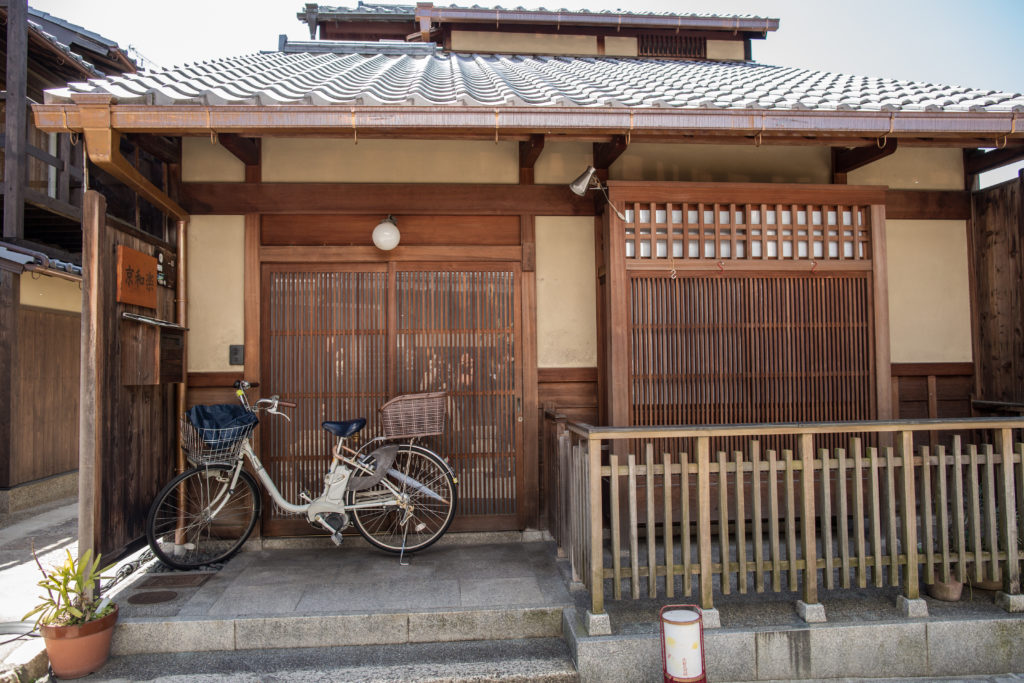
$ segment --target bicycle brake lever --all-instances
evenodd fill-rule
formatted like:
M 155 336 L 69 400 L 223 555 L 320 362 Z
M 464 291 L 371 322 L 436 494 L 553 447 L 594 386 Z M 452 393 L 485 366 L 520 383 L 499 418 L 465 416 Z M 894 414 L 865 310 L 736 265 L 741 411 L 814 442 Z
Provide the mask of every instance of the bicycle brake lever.
M 267 409 L 266 412 L 284 417 L 287 421 L 291 421 L 290 417 L 286 414 L 282 412 L 275 409 Z

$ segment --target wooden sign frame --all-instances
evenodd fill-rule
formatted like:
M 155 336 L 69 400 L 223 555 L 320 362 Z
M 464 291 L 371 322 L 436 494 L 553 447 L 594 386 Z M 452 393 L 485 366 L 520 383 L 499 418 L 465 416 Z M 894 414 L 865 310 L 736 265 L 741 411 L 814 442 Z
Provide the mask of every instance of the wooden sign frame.
M 135 305 L 151 309 L 157 309 L 157 258 L 123 245 L 117 245 L 117 302 L 127 304 Z

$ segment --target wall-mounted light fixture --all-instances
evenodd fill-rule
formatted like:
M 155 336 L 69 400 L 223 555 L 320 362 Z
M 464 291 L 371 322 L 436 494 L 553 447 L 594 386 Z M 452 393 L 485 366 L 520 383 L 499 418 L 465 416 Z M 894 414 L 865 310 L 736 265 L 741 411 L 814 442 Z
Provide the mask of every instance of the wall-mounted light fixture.
M 613 210 L 620 220 L 626 221 L 625 216 L 617 210 L 611 202 L 606 189 L 601 183 L 597 176 L 595 167 L 589 165 L 585 171 L 573 181 L 569 185 L 569 189 L 575 194 L 582 197 L 589 189 L 599 189 L 604 195 L 609 207 Z
M 389 214 L 386 218 L 381 221 L 373 230 L 372 235 L 372 239 L 375 246 L 379 249 L 386 251 L 392 250 L 399 244 L 400 238 L 400 234 L 395 220 L 393 216 Z

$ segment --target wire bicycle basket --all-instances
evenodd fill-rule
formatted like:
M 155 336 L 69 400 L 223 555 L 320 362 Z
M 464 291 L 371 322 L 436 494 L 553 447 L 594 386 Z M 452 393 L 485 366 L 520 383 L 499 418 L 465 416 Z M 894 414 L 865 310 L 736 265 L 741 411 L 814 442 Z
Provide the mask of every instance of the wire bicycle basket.
M 223 428 L 196 428 L 184 412 L 179 419 L 182 448 L 188 460 L 195 466 L 230 463 L 238 456 L 245 439 L 249 437 L 258 423 L 248 424 Z
M 410 438 L 443 434 L 446 411 L 446 392 L 433 392 L 428 393 L 399 395 L 384 404 L 379 408 L 380 422 L 384 436 L 388 438 Z

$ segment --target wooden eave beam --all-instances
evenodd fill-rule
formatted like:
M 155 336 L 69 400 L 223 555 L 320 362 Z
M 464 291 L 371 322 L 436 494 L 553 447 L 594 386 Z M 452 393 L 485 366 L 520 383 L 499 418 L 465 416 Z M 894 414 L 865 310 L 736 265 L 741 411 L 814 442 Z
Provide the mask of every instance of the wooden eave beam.
M 1024 145 L 1016 145 L 986 152 L 979 150 L 966 153 L 964 173 L 970 175 L 975 175 L 1001 167 L 1024 159 Z
M 518 145 L 519 165 L 519 175 L 521 184 L 534 184 L 534 168 L 536 163 L 544 148 L 545 140 L 544 135 L 540 134 L 534 134 L 526 141 L 520 141 Z
M 395 214 L 476 215 L 520 215 L 525 207 L 538 215 L 569 216 L 594 216 L 594 207 L 589 198 L 578 197 L 565 185 L 477 184 L 259 183 L 214 183 L 183 183 L 181 187 L 181 203 L 190 213 L 227 215 L 262 214 L 302 214 L 333 213 L 378 214 L 382 205 Z
M 833 148 L 833 174 L 845 174 L 891 155 L 897 151 L 898 143 L 895 138 L 887 138 L 882 146 L 875 144 L 869 146 L 846 149 Z
M 242 162 L 245 166 L 258 166 L 260 163 L 260 156 L 258 143 L 253 139 L 235 134 L 228 133 L 218 134 L 218 140 L 221 145 Z
M 593 149 L 593 164 L 595 168 L 601 171 L 607 171 L 614 162 L 624 153 L 628 146 L 628 143 L 625 135 L 615 135 L 609 143 L 595 143 Z

